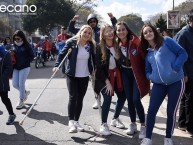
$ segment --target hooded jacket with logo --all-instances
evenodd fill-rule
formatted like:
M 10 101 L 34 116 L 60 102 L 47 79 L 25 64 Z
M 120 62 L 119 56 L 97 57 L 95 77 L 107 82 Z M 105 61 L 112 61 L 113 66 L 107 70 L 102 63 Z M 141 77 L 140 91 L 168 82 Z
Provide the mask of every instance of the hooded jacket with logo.
M 140 40 L 137 36 L 133 35 L 131 36 L 133 37 L 128 44 L 128 46 L 126 46 L 128 50 L 128 57 L 130 61 L 131 65 L 136 81 L 140 94 L 141 97 L 143 97 L 147 94 L 149 93 L 150 89 L 150 83 L 147 79 L 145 75 L 145 55 L 141 49 L 140 50 L 139 44 Z M 122 54 L 121 53 L 120 64 L 124 65 L 126 61 L 126 57 Z
M 154 49 L 148 49 L 148 52 L 146 56 L 146 77 L 154 83 L 160 84 L 169 85 L 176 82 L 180 80 L 184 77 L 183 68 L 184 63 L 187 59 L 187 54 L 185 50 L 172 39 L 169 37 L 164 37 L 164 40 L 162 45 L 158 50 Z
M 10 74 L 11 76 L 13 66 L 12 63 L 10 53 L 6 50 L 5 49 L 3 46 L 0 46 L 0 92 L 5 92 L 10 91 L 9 80 Z
M 128 50 L 128 57 L 131 64 L 130 64 L 132 68 L 136 81 L 140 94 L 141 97 L 143 97 L 147 94 L 149 93 L 150 89 L 150 82 L 151 81 L 147 80 L 145 73 L 145 55 L 143 51 L 141 50 L 139 46 L 140 40 L 137 36 L 133 35 L 132 34 L 133 39 L 132 37 L 129 43 L 128 41 L 128 46 L 126 46 Z M 126 61 L 127 58 L 121 53 L 120 64 L 125 65 Z M 115 28 L 116 22 L 117 24 L 117 19 L 114 17 L 112 18 L 111 19 L 112 24 Z

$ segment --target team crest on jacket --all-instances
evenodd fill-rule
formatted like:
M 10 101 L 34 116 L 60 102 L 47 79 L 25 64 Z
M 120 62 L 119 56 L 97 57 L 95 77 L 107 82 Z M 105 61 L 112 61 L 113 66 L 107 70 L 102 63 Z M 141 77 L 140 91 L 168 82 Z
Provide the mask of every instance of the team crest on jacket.
M 89 52 L 90 50 L 90 45 L 88 43 L 85 47 L 86 51 Z
M 134 48 L 131 49 L 131 53 L 134 57 L 137 53 L 137 50 Z

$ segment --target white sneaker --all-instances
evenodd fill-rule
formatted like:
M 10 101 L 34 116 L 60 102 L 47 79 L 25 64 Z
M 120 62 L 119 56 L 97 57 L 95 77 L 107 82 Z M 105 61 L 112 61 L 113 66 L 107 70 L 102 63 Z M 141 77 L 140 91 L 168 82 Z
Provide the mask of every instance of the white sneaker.
M 74 124 L 77 129 L 77 131 L 82 132 L 84 131 L 84 128 L 80 125 L 78 121 L 74 121 Z
M 94 109 L 98 109 L 98 102 L 96 101 L 92 107 Z
M 76 133 L 77 131 L 77 129 L 75 125 L 74 124 L 74 120 L 69 120 L 68 127 L 69 125 L 69 133 Z
M 173 145 L 173 142 L 171 138 L 164 138 L 164 145 Z
M 144 138 L 141 143 L 140 145 L 152 145 L 152 140 L 147 138 Z
M 141 126 L 140 129 L 139 135 L 139 139 L 142 139 L 146 137 L 146 127 L 145 126 Z
M 132 135 L 136 132 L 137 132 L 137 125 L 135 123 L 131 123 L 128 128 L 125 132 L 127 133 L 125 134 Z
M 28 97 L 28 96 L 30 93 L 30 91 L 25 91 L 25 96 L 23 100 L 24 103 L 27 99 Z
M 121 129 L 125 128 L 125 126 L 118 117 L 117 119 L 113 119 L 111 120 L 111 124 L 110 125 Z
M 111 133 L 107 124 L 108 123 L 103 123 L 100 128 L 100 134 L 107 136 L 112 134 Z
M 24 100 L 19 99 L 21 100 L 17 103 L 16 108 L 16 109 L 20 109 L 24 107 L 25 105 L 23 101 Z

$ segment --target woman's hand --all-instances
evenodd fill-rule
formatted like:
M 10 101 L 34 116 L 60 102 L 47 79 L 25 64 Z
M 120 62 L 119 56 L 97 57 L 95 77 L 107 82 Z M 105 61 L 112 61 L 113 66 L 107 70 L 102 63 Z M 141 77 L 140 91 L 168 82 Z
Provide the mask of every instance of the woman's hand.
M 79 15 L 75 15 L 72 20 L 73 21 L 77 21 L 79 19 Z
M 112 13 L 110 12 L 108 13 L 107 13 L 110 18 L 113 18 L 114 17 Z
M 109 80 L 108 79 L 104 82 L 106 82 L 106 92 L 104 92 L 108 95 L 112 95 L 113 93 L 113 89 L 111 84 Z
M 188 76 L 184 76 L 185 83 L 187 83 L 188 79 Z
M 60 69 L 58 67 L 54 67 L 52 70 L 54 72 L 56 72 Z

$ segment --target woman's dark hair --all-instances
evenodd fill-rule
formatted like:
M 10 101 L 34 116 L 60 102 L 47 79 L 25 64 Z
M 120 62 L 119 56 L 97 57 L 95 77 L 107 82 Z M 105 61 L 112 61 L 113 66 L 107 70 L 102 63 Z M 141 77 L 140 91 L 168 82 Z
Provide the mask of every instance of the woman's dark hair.
M 193 22 L 193 10 L 192 8 L 189 12 L 188 18 L 188 22 Z
M 3 45 L 7 45 L 7 39 L 6 41 L 7 38 L 10 39 L 10 43 L 11 42 L 11 38 L 9 37 L 5 37 L 4 42 L 3 40 Z
M 127 40 L 130 40 L 134 38 L 130 37 L 133 35 L 136 36 L 129 28 L 127 24 L 123 21 L 118 22 L 115 26 L 115 33 L 117 30 L 117 26 L 120 25 L 124 25 L 126 29 L 128 32 L 127 36 Z M 118 36 L 118 45 L 121 41 L 119 37 Z
M 150 46 L 148 42 L 144 37 L 143 30 L 145 27 L 150 27 L 152 30 L 154 34 L 154 39 L 155 45 L 156 43 L 155 49 L 159 49 L 163 43 L 164 38 L 161 36 L 160 35 L 157 31 L 156 28 L 149 23 L 147 24 L 145 24 L 142 28 L 140 33 L 140 37 L 141 41 L 140 42 L 140 46 L 143 52 L 144 51 L 146 54 L 147 52 L 147 50 Z
M 30 48 L 31 47 L 25 36 L 26 35 L 22 32 L 24 31 L 18 30 L 17 29 L 13 35 L 13 43 L 15 40 L 16 35 L 17 36 L 21 38 L 22 38 L 23 42 L 22 46 L 25 48 Z M 15 44 L 14 42 L 14 46 L 17 46 Z

